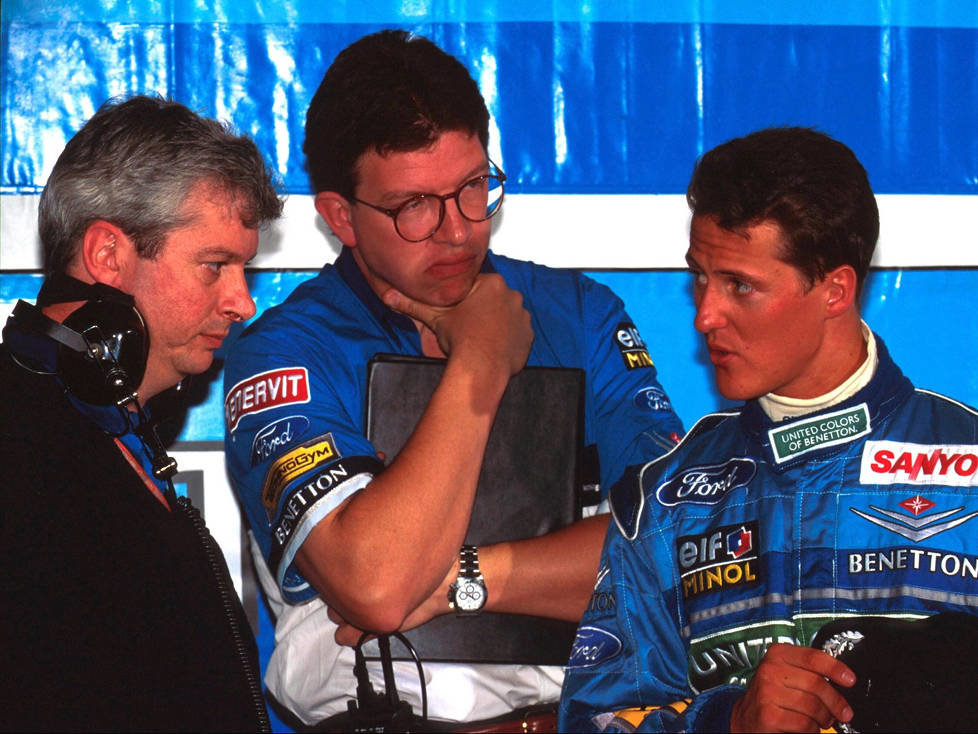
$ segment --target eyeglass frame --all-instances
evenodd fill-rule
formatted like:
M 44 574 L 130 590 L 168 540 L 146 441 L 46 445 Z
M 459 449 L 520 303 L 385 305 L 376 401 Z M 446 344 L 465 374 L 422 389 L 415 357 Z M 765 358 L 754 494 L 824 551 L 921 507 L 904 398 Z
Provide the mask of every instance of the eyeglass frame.
M 505 194 L 505 187 L 506 175 L 496 164 L 489 160 L 489 165 L 495 173 L 481 174 L 468 179 L 459 186 L 455 191 L 442 195 L 431 193 L 422 193 L 414 194 L 398 206 L 394 208 L 388 208 L 377 205 L 352 196 L 352 200 L 384 214 L 391 218 L 396 232 L 405 241 L 415 243 L 425 241 L 434 235 L 443 224 L 446 212 L 446 204 L 447 200 L 454 198 L 459 212 L 464 219 L 473 222 L 480 222 L 489 220 L 500 211 Z M 438 199 L 440 204 L 440 214 L 437 223 L 430 233 L 421 239 L 411 239 L 404 236 L 399 229 L 397 222 L 397 217 L 406 206 L 419 198 L 431 198 Z M 502 191 L 496 207 L 488 216 L 480 219 L 474 219 L 466 215 L 461 208 L 459 197 L 463 189 L 472 182 L 482 178 L 491 178 L 498 179 Z

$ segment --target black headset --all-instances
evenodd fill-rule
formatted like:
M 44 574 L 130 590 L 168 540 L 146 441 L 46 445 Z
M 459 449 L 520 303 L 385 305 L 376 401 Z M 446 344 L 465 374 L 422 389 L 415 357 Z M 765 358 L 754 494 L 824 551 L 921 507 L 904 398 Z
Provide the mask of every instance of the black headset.
M 25 333 L 49 338 L 57 344 L 55 373 L 68 391 L 84 402 L 95 405 L 115 405 L 124 411 L 133 403 L 141 417 L 146 419 L 135 393 L 145 374 L 149 350 L 149 336 L 144 318 L 135 305 L 133 297 L 105 284 L 87 284 L 65 275 L 55 275 L 46 279 L 37 298 L 37 306 L 19 299 L 9 320 Z M 169 479 L 176 471 L 176 462 L 167 455 L 154 429 L 150 427 L 141 437 L 152 458 L 153 472 L 159 479 Z M 60 323 L 45 315 L 41 308 L 53 304 L 74 301 L 86 302 Z
M 61 323 L 47 317 L 40 308 L 22 300 L 18 301 L 12 313 L 13 320 L 24 330 L 50 338 L 57 343 L 57 374 L 68 391 L 84 401 L 96 405 L 126 405 L 136 399 L 135 390 L 144 377 L 148 354 L 149 340 L 144 319 L 129 296 L 103 285 L 100 293 L 73 312 Z

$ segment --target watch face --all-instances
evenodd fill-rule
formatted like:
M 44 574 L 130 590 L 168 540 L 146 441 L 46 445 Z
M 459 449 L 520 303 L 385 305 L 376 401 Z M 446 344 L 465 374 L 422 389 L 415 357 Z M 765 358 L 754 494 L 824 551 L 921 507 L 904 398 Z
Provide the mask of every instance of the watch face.
M 455 593 L 455 602 L 456 606 L 459 611 L 477 611 L 481 609 L 485 602 L 485 589 L 483 585 L 472 580 L 460 580 L 458 587 Z

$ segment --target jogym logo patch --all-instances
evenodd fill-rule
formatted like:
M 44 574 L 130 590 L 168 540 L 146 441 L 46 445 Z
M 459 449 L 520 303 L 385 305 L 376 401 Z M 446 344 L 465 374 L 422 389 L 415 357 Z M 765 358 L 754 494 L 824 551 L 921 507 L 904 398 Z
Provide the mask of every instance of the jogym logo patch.
M 261 498 L 270 522 L 274 516 L 281 493 L 292 481 L 310 470 L 341 457 L 330 432 L 302 445 L 278 458 L 267 471 L 261 493 Z

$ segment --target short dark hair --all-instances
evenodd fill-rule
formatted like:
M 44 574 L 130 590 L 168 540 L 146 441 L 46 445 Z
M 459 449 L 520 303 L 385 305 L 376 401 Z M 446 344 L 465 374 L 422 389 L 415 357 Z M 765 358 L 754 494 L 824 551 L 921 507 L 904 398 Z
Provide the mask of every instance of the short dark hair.
M 768 128 L 724 143 L 704 154 L 697 162 L 686 195 L 693 216 L 711 216 L 723 229 L 738 232 L 764 221 L 773 221 L 779 225 L 786 239 L 781 260 L 799 269 L 812 284 L 823 279 L 826 273 L 843 264 L 851 265 L 856 273 L 860 290 L 867 274 L 879 233 L 878 209 L 865 169 L 847 146 L 818 131 L 797 127 Z
M 351 200 L 357 184 L 356 164 L 360 156 L 370 149 L 380 154 L 418 150 L 433 144 L 443 132 L 456 131 L 477 134 L 484 148 L 488 147 L 489 113 L 477 85 L 463 64 L 427 39 L 401 30 L 387 30 L 363 37 L 341 51 L 327 71 L 311 102 L 306 116 L 304 150 L 307 168 L 315 192 L 334 191 Z
M 251 138 L 234 134 L 229 126 L 197 115 L 182 104 L 157 97 L 139 95 L 108 100 L 68 143 L 53 168 L 40 199 L 38 225 L 47 275 L 65 273 L 88 226 L 98 219 L 115 224 L 133 240 L 140 257 L 155 258 L 170 231 L 190 223 L 197 212 L 184 210 L 185 199 L 198 184 L 213 186 L 228 195 L 245 226 L 253 229 L 281 215 L 282 205 L 265 162 Z

